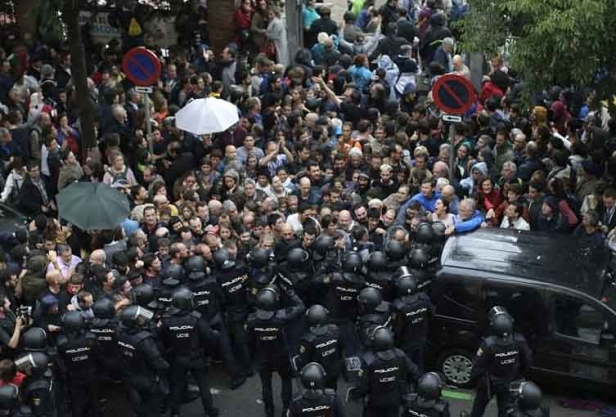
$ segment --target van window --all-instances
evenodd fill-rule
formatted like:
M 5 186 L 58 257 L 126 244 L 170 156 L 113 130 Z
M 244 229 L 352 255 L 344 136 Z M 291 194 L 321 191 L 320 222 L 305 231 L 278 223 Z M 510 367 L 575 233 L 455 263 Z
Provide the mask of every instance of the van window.
M 577 338 L 592 343 L 599 343 L 602 330 L 607 324 L 609 319 L 603 312 L 588 304 L 578 299 L 563 295 L 553 295 L 555 324 L 557 333 L 567 336 Z
M 437 314 L 449 317 L 453 317 L 471 321 L 477 322 L 477 318 L 481 316 L 479 302 L 478 304 L 481 288 L 479 283 L 468 280 L 463 282 L 450 280 L 447 280 L 434 287 L 433 297 L 435 303 L 438 307 Z
M 486 315 L 490 308 L 497 306 L 505 307 L 514 319 L 514 325 L 516 330 L 522 333 L 529 339 L 533 339 L 543 333 L 544 328 L 543 324 L 546 311 L 543 300 L 542 293 L 536 288 L 521 286 L 514 286 L 493 282 L 489 282 L 484 284 L 483 296 Z

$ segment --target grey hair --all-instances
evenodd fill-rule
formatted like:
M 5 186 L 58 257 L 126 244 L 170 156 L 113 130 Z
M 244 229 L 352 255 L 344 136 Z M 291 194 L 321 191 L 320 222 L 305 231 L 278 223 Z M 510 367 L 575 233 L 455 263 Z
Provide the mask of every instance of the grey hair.
M 473 211 L 475 210 L 475 202 L 473 199 L 469 198 L 464 198 L 463 200 L 459 202 L 459 205 L 465 204 L 466 205 Z

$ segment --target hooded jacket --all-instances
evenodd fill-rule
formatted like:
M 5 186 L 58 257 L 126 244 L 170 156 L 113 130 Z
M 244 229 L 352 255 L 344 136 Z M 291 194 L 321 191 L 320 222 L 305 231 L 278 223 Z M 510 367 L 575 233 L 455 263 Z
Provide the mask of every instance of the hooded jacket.
M 49 262 L 45 255 L 37 255 L 28 260 L 27 271 L 22 280 L 23 298 L 24 304 L 29 305 L 33 305 L 40 296 L 43 291 L 48 287 L 45 278 L 45 274 Z
M 468 195 L 472 195 L 476 186 L 473 181 L 472 172 L 476 169 L 480 171 L 482 175 L 482 179 L 488 177 L 488 168 L 485 162 L 479 162 L 472 166 L 471 171 L 468 177 L 460 181 L 460 186 L 463 191 Z

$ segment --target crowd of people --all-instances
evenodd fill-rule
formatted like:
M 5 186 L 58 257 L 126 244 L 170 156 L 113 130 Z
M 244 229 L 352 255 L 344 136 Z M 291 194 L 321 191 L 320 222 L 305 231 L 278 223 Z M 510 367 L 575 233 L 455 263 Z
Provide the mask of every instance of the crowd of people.
M 68 48 L 26 35 L 0 40 L 0 200 L 28 217 L 26 227 L 0 231 L 0 293 L 0 408 L 28 404 L 34 416 L 62 416 L 70 408 L 73 417 L 100 413 L 98 382 L 122 380 L 137 416 L 154 416 L 161 410 L 158 400 L 168 394 L 164 405 L 176 416 L 187 389 L 183 379 L 189 371 L 200 390 L 205 415 L 218 415 L 210 393 L 207 367 L 210 356 L 221 356 L 235 390 L 257 370 L 261 378 L 266 416 L 273 416 L 272 371 L 283 378 L 282 412 L 301 417 L 317 403 L 343 414 L 335 393 L 339 374 L 354 371 L 341 358 L 360 355 L 356 395 L 366 397 L 367 415 L 396 415 L 404 402 L 406 409 L 449 413 L 436 393 L 443 384 L 435 373 L 419 379 L 419 395 L 408 399 L 397 389 L 399 381 L 414 385 L 424 370 L 424 351 L 432 305 L 422 285 L 431 279 L 444 238 L 486 227 L 575 235 L 582 245 L 615 245 L 616 207 L 616 126 L 603 103 L 596 103 L 593 89 L 560 87 L 533 94 L 530 107 L 523 100 L 523 82 L 501 56 L 492 57 L 474 106 L 456 126 L 452 141 L 428 90 L 437 77 L 451 73 L 471 79 L 464 57 L 456 54 L 456 38 L 450 24 L 468 9 L 461 0 L 389 1 L 377 8 L 373 0 L 353 1 L 341 22 L 332 21 L 330 7 L 306 0 L 302 12 L 304 46 L 293 57 L 286 43 L 286 24 L 278 3 L 243 0 L 235 13 L 236 37 L 218 56 L 203 42 L 195 46 L 190 36 L 168 51 L 159 48 L 153 35 L 122 34 L 125 44 L 142 45 L 160 56 L 164 72 L 148 98 L 137 92 L 122 73 L 121 60 L 127 46 L 115 41 L 88 59 L 90 98 L 76 96 Z M 126 193 L 132 213 L 112 230 L 81 230 L 59 218 L 55 196 L 74 182 L 101 182 Z M 191 98 L 218 97 L 235 103 L 241 113 L 239 124 L 224 132 L 199 137 L 177 129 L 174 116 Z M 95 103 L 98 153 L 87 153 L 79 118 L 80 103 L 89 98 Z M 498 335 L 519 348 L 511 379 L 529 365 L 522 344 L 509 326 Z M 367 376 L 384 362 L 405 368 L 380 387 Z M 290 379 L 296 368 L 308 393 L 292 402 Z M 152 121 L 145 120 L 144 100 L 153 104 Z M 402 313 L 421 312 L 414 323 L 406 323 Z M 479 404 L 472 415 L 481 416 L 486 405 Z M 24 386 L 18 400 L 11 387 Z M 146 137 L 148 121 L 153 124 L 151 138 Z

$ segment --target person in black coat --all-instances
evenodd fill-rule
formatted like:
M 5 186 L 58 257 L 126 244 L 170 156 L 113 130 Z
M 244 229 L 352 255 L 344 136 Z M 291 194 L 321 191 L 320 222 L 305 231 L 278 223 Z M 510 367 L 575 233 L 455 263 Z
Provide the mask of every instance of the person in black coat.
M 20 191 L 19 200 L 19 208 L 29 217 L 33 218 L 40 214 L 49 214 L 53 209 L 51 200 L 52 195 L 49 189 L 45 184 L 41 177 L 41 173 L 38 164 L 31 161 L 28 165 L 28 173 Z
M 430 17 L 430 28 L 421 41 L 419 52 L 424 63 L 429 64 L 433 59 L 434 54 L 440 45 L 442 40 L 448 37 L 453 39 L 453 36 L 450 29 L 445 26 L 446 22 L 446 18 L 444 14 L 440 13 L 436 13 Z
M 316 41 L 317 37 L 319 33 L 324 32 L 328 34 L 329 36 L 338 34 L 338 24 L 331 19 L 331 10 L 327 7 L 322 7 L 319 11 L 321 17 L 312 23 L 309 30 L 311 41 L 309 44 L 311 47 Z

